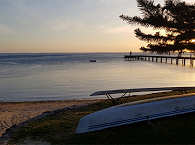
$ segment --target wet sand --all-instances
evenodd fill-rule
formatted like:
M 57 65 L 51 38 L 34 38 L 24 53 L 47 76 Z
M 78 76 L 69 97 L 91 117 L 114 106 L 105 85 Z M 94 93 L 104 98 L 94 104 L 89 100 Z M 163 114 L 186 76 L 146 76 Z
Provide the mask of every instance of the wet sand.
M 49 111 L 53 111 L 59 109 L 65 108 L 66 107 L 82 105 L 93 103 L 101 100 L 96 99 L 98 100 L 76 100 L 60 101 L 56 101 L 38 102 L 30 102 L 12 103 L 0 102 L 0 137 L 4 133 L 6 129 L 12 127 L 10 126 L 16 125 L 32 118 L 42 114 L 43 113 Z

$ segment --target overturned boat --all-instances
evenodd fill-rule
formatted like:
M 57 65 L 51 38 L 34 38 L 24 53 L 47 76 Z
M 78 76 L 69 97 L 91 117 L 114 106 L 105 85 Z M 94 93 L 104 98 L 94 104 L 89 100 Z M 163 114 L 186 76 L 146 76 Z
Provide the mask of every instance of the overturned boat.
M 115 106 L 95 112 L 84 117 L 80 119 L 80 121 L 76 130 L 76 133 L 86 133 L 88 132 L 101 130 L 107 128 L 119 126 L 144 121 L 160 118 L 187 113 L 195 111 L 195 94 L 190 94 L 188 95 L 182 96 L 176 95 L 178 96 L 164 97 L 156 98 L 138 101 L 124 104 Z

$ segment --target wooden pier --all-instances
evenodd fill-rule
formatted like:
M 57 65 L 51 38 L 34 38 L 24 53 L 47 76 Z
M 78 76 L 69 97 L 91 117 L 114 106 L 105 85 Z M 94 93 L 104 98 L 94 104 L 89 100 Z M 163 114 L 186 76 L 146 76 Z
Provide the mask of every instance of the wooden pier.
M 170 56 L 154 55 L 126 55 L 124 56 L 125 60 L 130 61 L 149 61 L 154 62 L 167 63 L 179 65 L 181 63 L 184 67 L 187 63 L 188 62 L 192 68 L 194 65 L 194 63 L 195 57 L 174 56 Z

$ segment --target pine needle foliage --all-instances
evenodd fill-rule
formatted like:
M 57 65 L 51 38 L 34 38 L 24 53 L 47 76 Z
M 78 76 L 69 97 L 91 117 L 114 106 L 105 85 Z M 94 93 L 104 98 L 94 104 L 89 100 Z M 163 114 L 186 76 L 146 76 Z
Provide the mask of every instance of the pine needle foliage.
M 125 15 L 120 15 L 120 18 L 125 21 L 129 24 L 138 24 L 148 28 L 152 28 L 158 32 L 151 34 L 147 34 L 143 32 L 138 28 L 134 31 L 137 38 L 144 41 L 148 42 L 148 46 L 139 48 L 144 51 L 149 51 L 161 53 L 165 53 L 173 51 L 181 52 L 188 51 L 195 52 L 195 3 L 187 3 L 183 1 L 177 0 L 166 0 L 163 6 L 159 4 L 155 4 L 153 0 L 137 0 L 139 10 L 141 11 L 142 16 L 136 16 L 132 17 Z M 165 34 L 161 34 L 162 30 L 166 32 Z

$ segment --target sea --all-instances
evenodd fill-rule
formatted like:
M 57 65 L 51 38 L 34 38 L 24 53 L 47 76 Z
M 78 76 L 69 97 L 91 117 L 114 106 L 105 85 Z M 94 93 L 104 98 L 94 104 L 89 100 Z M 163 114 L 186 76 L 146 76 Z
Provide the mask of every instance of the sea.
M 43 53 L 20 53 L 10 54 L 4 53 L 0 55 L 0 102 L 12 102 L 35 101 L 69 100 L 74 99 L 84 99 L 105 98 L 105 96 L 91 96 L 89 95 L 97 91 L 134 88 L 153 87 L 163 87 L 186 86 L 195 86 L 195 67 L 186 66 L 162 63 L 143 61 L 125 61 L 123 57 L 129 53 Z M 96 60 L 96 62 L 90 62 L 90 60 Z

